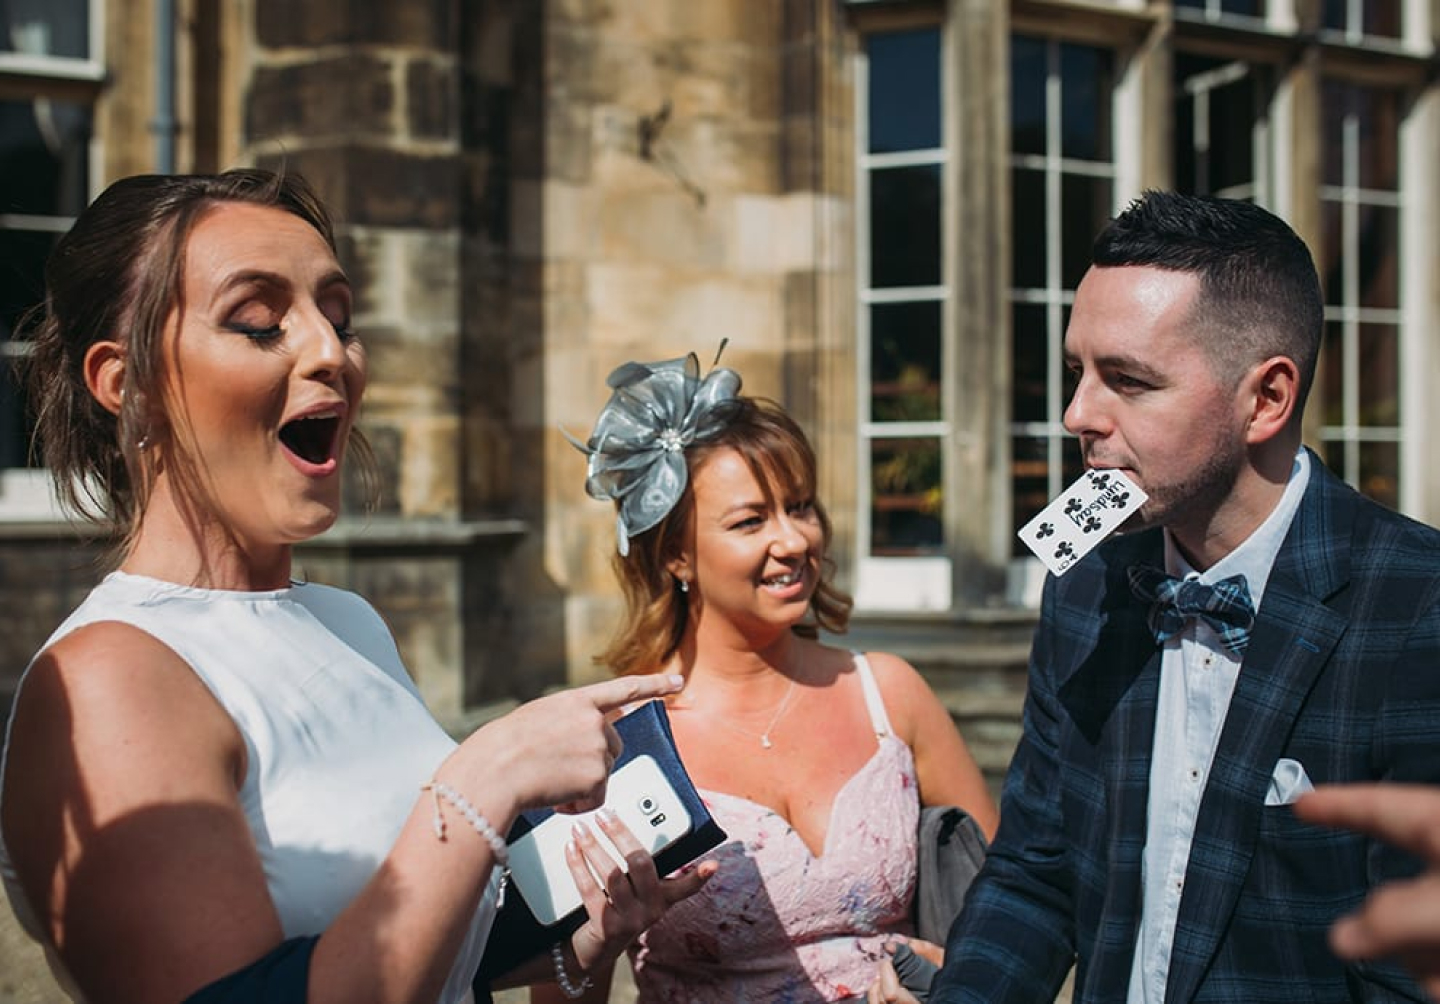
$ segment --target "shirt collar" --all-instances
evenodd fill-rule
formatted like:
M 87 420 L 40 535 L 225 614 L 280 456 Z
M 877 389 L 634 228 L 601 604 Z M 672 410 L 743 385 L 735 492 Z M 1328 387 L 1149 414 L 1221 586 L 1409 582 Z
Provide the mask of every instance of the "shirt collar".
M 1244 541 L 1203 573 L 1198 573 L 1184 558 L 1175 544 L 1168 526 L 1164 531 L 1165 564 L 1168 574 L 1183 578 L 1198 578 L 1202 583 L 1213 584 L 1225 578 L 1238 574 L 1246 579 L 1255 609 L 1259 609 L 1269 574 L 1308 484 L 1310 473 L 1310 457 L 1303 447 L 1298 450 L 1284 491 L 1278 503 L 1262 524 Z

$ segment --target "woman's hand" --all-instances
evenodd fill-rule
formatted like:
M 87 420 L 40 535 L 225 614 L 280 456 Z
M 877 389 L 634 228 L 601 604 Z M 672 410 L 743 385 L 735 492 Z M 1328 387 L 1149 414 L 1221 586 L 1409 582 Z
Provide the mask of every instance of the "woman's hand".
M 919 1004 L 919 1000 L 902 986 L 890 960 L 884 960 L 879 965 L 878 978 L 867 994 L 867 1004 Z
M 901 970 L 911 971 L 908 982 L 921 977 L 927 985 L 934 974 L 933 970 L 926 975 L 922 970 L 941 967 L 943 963 L 944 951 L 942 947 L 918 938 L 899 938 L 885 947 L 896 956 L 895 960 L 882 960 L 878 968 L 877 979 L 867 995 L 867 1004 L 911 1004 L 920 1000 L 906 988 L 901 976 Z M 896 951 L 902 947 L 909 952 Z M 903 957 L 907 954 L 911 956 L 907 959 Z
M 529 702 L 476 731 L 453 753 L 437 776 L 470 797 L 502 832 L 516 813 L 527 808 L 554 807 L 567 813 L 597 809 L 602 803 L 608 776 L 624 744 L 610 722 L 625 706 L 678 691 L 685 681 L 678 675 L 656 674 L 624 677 L 550 694 Z
M 674 904 L 696 893 L 719 867 L 714 861 L 705 861 L 694 869 L 663 880 L 658 876 L 652 857 L 612 812 L 604 808 L 593 818 L 624 859 L 624 868 L 606 851 L 590 829 L 582 824 L 575 827 L 574 838 L 566 847 L 566 858 L 589 918 L 573 935 L 571 945 L 577 965 L 586 973 L 615 960 L 637 937 L 657 921 Z

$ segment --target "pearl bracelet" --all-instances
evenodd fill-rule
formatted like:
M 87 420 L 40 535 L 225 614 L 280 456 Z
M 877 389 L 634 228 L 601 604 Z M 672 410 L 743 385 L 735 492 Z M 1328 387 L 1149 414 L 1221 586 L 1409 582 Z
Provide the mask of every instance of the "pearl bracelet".
M 593 984 L 589 976 L 585 975 L 577 986 L 570 979 L 565 967 L 563 949 L 559 942 L 552 945 L 551 953 L 554 964 L 556 982 L 563 994 L 569 999 L 576 999 L 582 996 Z
M 502 868 L 508 864 L 508 847 L 504 839 L 489 822 L 463 795 L 444 782 L 433 781 L 422 786 L 422 790 L 431 792 L 434 803 L 433 827 L 437 838 L 444 840 L 446 836 L 446 823 L 442 813 L 440 801 L 442 797 L 458 810 L 475 830 L 485 839 L 492 849 L 495 860 Z

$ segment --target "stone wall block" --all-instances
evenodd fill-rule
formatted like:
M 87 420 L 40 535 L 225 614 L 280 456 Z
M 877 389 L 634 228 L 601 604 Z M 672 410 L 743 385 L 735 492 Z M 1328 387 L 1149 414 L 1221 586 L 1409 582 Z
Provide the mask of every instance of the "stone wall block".
M 777 159 L 777 145 L 781 138 L 776 124 L 738 120 L 725 122 L 701 120 L 677 142 L 680 160 L 694 172 L 697 184 L 711 194 L 722 191 L 767 194 L 781 192 L 781 173 Z
M 595 33 L 587 29 L 570 26 L 558 26 L 546 33 L 541 51 L 542 85 L 544 89 L 544 108 L 547 113 L 556 106 L 573 103 L 590 104 L 603 99 L 604 91 L 596 84 L 599 73 L 596 63 L 602 57 Z
M 411 517 L 437 517 L 458 518 L 460 508 L 460 424 L 458 418 L 448 414 L 412 417 L 405 425 L 404 455 L 399 488 L 402 514 Z
M 639 263 L 665 263 L 675 267 L 719 272 L 728 258 L 728 215 L 712 207 L 698 208 L 693 198 L 674 182 L 655 191 L 623 193 L 602 201 L 597 212 L 597 255 L 607 261 L 633 261 Z
M 255 23 L 258 40 L 266 47 L 311 47 L 343 44 L 366 45 L 386 44 L 442 49 L 452 44 L 457 35 L 459 0 L 404 0 L 400 2 L 376 2 L 369 0 L 255 0 Z
M 464 420 L 463 431 L 464 452 L 461 459 L 465 507 L 470 511 L 507 511 L 515 493 L 512 478 L 511 430 L 507 422 L 481 415 L 470 415 Z
M 390 61 L 367 53 L 348 53 L 342 56 L 293 65 L 256 67 L 246 108 L 246 130 L 252 142 L 293 138 L 306 143 L 332 138 L 385 137 L 395 133 L 396 94 Z
M 545 168 L 545 179 L 580 184 L 588 182 L 592 174 L 591 121 L 592 110 L 588 105 L 576 103 L 563 103 L 549 109 L 544 120 Z
M 375 463 L 374 477 L 377 490 L 374 514 L 392 516 L 400 513 L 400 497 L 398 489 L 400 482 L 402 431 L 392 422 L 381 418 L 366 405 L 362 410 L 359 427 L 369 444 Z M 343 507 L 346 514 L 363 518 L 367 514 L 371 500 L 366 487 L 362 482 L 358 465 L 348 457 L 344 477 Z
M 454 231 L 436 231 L 420 230 L 397 235 L 394 239 L 401 249 L 401 273 L 391 279 L 402 291 L 402 316 L 405 324 L 412 326 L 420 333 L 427 331 L 435 332 L 442 341 L 453 342 L 460 308 L 460 286 L 459 237 Z
M 417 409 L 428 412 L 452 408 L 459 395 L 458 351 L 454 332 L 423 334 L 414 330 L 402 331 L 390 326 L 378 325 L 361 333 L 367 350 L 370 380 L 366 392 L 366 409 L 378 414 L 393 413 L 402 415 Z
M 337 231 L 337 256 L 351 282 L 355 297 L 353 307 L 354 318 L 362 340 L 376 324 L 392 323 L 400 314 L 400 288 L 394 277 L 397 273 L 395 242 L 387 231 L 346 225 Z
M 690 41 L 705 43 L 739 42 L 757 46 L 770 46 L 776 44 L 780 29 L 780 4 L 773 0 L 716 0 L 708 3 L 681 3 L 668 5 L 672 15 L 672 33 L 677 37 Z
M 409 135 L 415 139 L 455 141 L 459 132 L 458 73 L 453 63 L 447 60 L 412 59 L 405 67 L 405 104 Z
M 354 145 L 317 149 L 291 149 L 279 154 L 266 154 L 259 158 L 263 167 L 296 169 L 310 179 L 342 224 L 428 228 L 443 230 L 454 226 L 460 215 L 461 168 L 453 156 L 437 154 L 419 154 L 391 149 Z

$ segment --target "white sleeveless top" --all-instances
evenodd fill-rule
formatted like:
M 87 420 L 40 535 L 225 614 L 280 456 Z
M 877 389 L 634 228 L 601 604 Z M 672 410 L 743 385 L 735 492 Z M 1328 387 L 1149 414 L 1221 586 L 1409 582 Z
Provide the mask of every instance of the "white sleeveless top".
M 320 934 L 365 886 L 393 845 L 424 784 L 455 745 L 429 713 L 402 664 L 390 632 L 375 610 L 358 595 L 315 583 L 262 592 L 198 589 L 115 571 L 105 578 L 49 639 L 46 647 L 82 625 L 113 620 L 137 627 L 164 643 L 191 667 L 233 719 L 246 745 L 247 771 L 238 795 L 264 867 L 267 884 L 287 938 Z M 493 877 L 440 999 L 446 1002 L 467 1000 L 493 917 L 497 881 Z M 0 835 L 0 875 L 21 926 L 45 946 L 56 977 L 75 1000 L 80 999 L 25 898 Z

